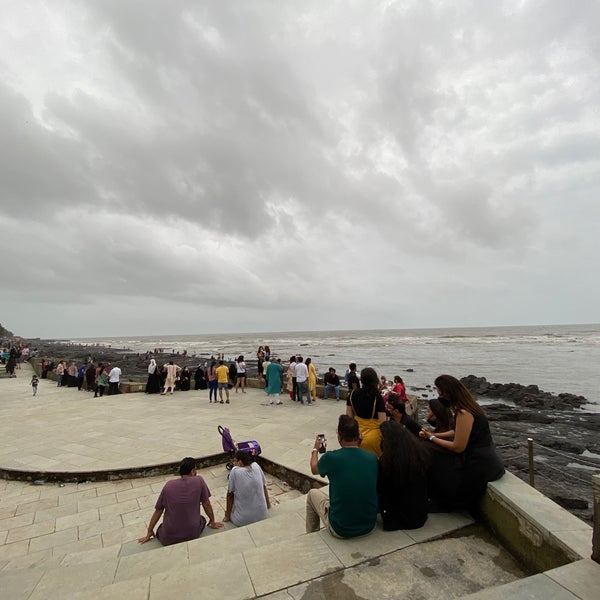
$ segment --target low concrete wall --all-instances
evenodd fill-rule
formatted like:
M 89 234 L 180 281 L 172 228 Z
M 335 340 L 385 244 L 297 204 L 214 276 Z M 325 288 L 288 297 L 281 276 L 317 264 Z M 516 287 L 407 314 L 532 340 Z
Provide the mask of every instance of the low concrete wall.
M 512 474 L 507 472 L 500 480 L 489 484 L 482 505 L 483 518 L 494 534 L 510 552 L 519 558 L 527 568 L 535 572 L 543 572 L 590 556 L 592 535 L 592 528 L 588 525 Z

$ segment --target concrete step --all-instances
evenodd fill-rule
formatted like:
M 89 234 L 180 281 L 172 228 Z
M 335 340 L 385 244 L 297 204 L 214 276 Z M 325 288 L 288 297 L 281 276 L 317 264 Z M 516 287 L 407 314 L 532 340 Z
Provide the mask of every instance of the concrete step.
M 449 533 L 472 523 L 470 517 L 460 514 L 432 514 L 424 527 L 413 531 L 384 532 L 379 525 L 371 535 L 353 540 L 340 540 L 332 537 L 324 530 L 311 534 L 304 533 L 304 517 L 298 510 L 293 511 L 291 505 L 301 506 L 299 500 L 290 501 L 290 509 L 259 523 L 217 532 L 187 543 L 168 547 L 144 546 L 142 550 L 127 555 L 126 544 L 119 549 L 111 547 L 70 554 L 63 558 L 60 565 L 48 568 L 38 567 L 15 569 L 0 572 L 0 587 L 6 600 L 29 600 L 75 598 L 124 598 L 197 598 L 200 589 L 203 597 L 226 598 L 252 598 L 301 583 Z

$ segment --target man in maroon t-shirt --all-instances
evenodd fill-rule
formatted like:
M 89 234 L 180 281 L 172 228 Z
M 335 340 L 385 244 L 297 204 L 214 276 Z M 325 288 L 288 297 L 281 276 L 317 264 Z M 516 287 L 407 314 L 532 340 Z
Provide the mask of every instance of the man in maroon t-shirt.
M 180 478 L 168 481 L 161 491 L 148 527 L 147 535 L 138 539 L 143 544 L 155 536 L 165 546 L 198 538 L 206 525 L 206 520 L 200 513 L 200 504 L 209 518 L 208 526 L 217 529 L 223 527 L 223 523 L 215 522 L 213 509 L 210 500 L 210 491 L 203 478 L 197 475 L 195 462 L 195 458 L 187 457 L 182 460 L 179 468 Z M 154 535 L 154 528 L 164 512 L 164 517 L 162 523 Z

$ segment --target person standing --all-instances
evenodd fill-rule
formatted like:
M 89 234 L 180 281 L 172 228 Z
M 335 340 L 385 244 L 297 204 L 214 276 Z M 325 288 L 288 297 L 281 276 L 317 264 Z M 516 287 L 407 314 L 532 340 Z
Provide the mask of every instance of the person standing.
M 32 377 L 31 382 L 32 390 L 33 394 L 31 395 L 35 396 L 37 395 L 39 380 L 36 374 L 35 373 Z
M 290 363 L 289 367 L 291 372 L 292 382 L 292 400 L 297 401 L 299 400 L 298 395 L 298 391 L 296 374 L 297 362 L 297 356 L 290 356 Z
M 348 392 L 350 395 L 353 390 L 360 388 L 360 380 L 356 371 L 358 366 L 354 363 L 350 363 L 346 378 L 347 382 Z
M 71 362 L 68 368 L 67 373 L 68 373 L 67 382 L 68 387 L 76 387 L 78 382 L 77 381 L 78 370 L 75 362 Z
M 96 385 L 94 397 L 95 398 L 99 396 L 102 397 L 106 389 L 109 385 L 109 375 L 104 366 L 100 365 L 98 375 L 96 381 Z
M 57 382 L 57 387 L 59 387 L 62 385 L 62 381 L 64 374 L 64 366 L 62 361 L 60 361 L 57 366 L 55 372 L 56 370 Z
M 374 529 L 377 517 L 377 493 L 378 461 L 374 454 L 359 447 L 359 431 L 357 422 L 347 415 L 340 415 L 338 423 L 337 436 L 341 448 L 333 451 L 327 451 L 318 459 L 321 441 L 318 435 L 311 453 L 310 466 L 312 474 L 329 478 L 329 497 L 322 489 L 311 489 L 307 495 L 306 512 L 306 533 L 319 531 L 321 520 L 332 536 L 339 538 L 350 538 L 368 534 Z
M 213 403 L 213 395 L 214 397 L 214 402 L 217 403 L 217 392 L 218 384 L 216 370 L 216 361 L 213 359 L 208 369 L 208 376 L 209 398 L 209 403 Z
M 169 389 L 172 396 L 177 376 L 181 368 L 173 363 L 173 361 L 168 361 L 170 362 L 163 367 L 166 371 L 166 378 L 163 393 L 162 391 L 161 395 L 165 395 Z
M 85 376 L 86 368 L 85 364 L 83 364 L 78 367 L 77 374 L 77 383 L 78 391 L 82 391 Z
M 282 379 L 283 369 L 280 358 L 276 361 L 270 362 L 265 375 L 267 383 L 265 390 L 269 397 L 269 404 L 281 405 L 282 403 L 280 396 L 282 385 Z
M 239 388 L 241 387 L 242 393 L 246 394 L 245 390 L 246 382 L 246 364 L 244 360 L 244 356 L 240 355 L 235 363 L 236 371 L 236 377 L 235 390 L 237 394 Z
M 96 374 L 96 369 L 93 363 L 90 363 L 87 368 L 85 372 L 86 386 L 86 391 L 94 391 L 95 386 Z
M 308 388 L 312 403 L 316 403 L 316 395 L 317 377 L 317 373 L 315 368 L 312 362 L 312 358 L 308 357 L 305 362 L 308 370 Z
M 296 364 L 296 381 L 298 392 L 299 400 L 301 404 L 304 404 L 303 398 L 305 394 L 307 401 L 306 404 L 310 407 L 312 404 L 308 386 L 308 375 L 309 377 L 308 369 L 301 356 L 298 356 Z
M 228 383 L 229 369 L 224 363 L 223 359 L 219 359 L 219 365 L 216 369 L 217 381 L 217 385 L 220 399 L 220 403 L 224 403 L 223 398 L 223 390 L 225 390 L 226 396 L 226 403 L 230 403 Z
M 156 360 L 152 358 L 147 369 L 148 377 L 145 390 L 145 393 L 150 394 L 156 394 L 160 393 L 160 380 Z
M 115 365 L 110 371 L 108 375 L 109 386 L 108 395 L 114 395 L 120 393 L 119 387 L 120 381 L 120 377 L 122 373 L 121 369 Z
M 200 513 L 200 505 L 208 517 L 208 526 L 215 529 L 223 527 L 222 523 L 215 521 L 213 509 L 210 500 L 210 490 L 202 477 L 197 475 L 195 459 L 191 457 L 186 457 L 181 462 L 179 469 L 180 478 L 167 482 L 160 493 L 145 536 L 138 539 L 138 543 L 145 543 L 155 536 L 163 546 L 189 541 L 199 537 L 207 524 L 206 520 Z M 163 522 L 154 533 L 154 529 L 164 512 Z

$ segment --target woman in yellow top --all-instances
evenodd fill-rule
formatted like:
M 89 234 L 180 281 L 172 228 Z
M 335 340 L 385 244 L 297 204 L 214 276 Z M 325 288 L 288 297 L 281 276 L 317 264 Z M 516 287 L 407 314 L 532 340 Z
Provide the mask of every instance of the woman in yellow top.
M 316 395 L 317 377 L 317 373 L 315 368 L 310 357 L 306 359 L 305 363 L 308 369 L 308 387 L 312 402 L 316 404 L 317 393 Z
M 353 390 L 347 399 L 346 414 L 354 417 L 358 423 L 362 441 L 359 447 L 372 452 L 379 458 L 381 454 L 381 441 L 380 424 L 386 421 L 385 405 L 379 389 L 379 377 L 374 369 L 367 367 L 361 371 L 360 383 L 361 387 Z

